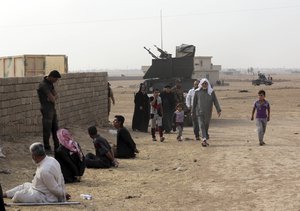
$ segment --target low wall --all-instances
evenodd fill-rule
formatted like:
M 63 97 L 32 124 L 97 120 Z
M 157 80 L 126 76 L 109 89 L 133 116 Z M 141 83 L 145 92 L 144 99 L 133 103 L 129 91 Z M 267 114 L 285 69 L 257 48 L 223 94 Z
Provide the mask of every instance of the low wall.
M 55 88 L 59 96 L 59 98 L 56 103 L 56 108 L 60 127 L 67 127 L 72 125 L 93 124 L 102 125 L 108 122 L 107 105 L 107 72 L 101 73 L 76 73 L 62 74 L 62 78 L 55 84 Z M 27 77 L 5 78 L 0 78 L 0 137 L 31 135 L 42 135 L 42 117 L 40 111 L 40 105 L 37 94 L 38 83 L 44 78 L 39 76 L 37 77 Z

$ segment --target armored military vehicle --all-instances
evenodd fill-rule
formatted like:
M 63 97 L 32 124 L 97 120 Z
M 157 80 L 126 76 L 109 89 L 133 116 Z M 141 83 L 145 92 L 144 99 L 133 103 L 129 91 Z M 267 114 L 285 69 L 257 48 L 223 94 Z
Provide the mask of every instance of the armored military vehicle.
M 260 73 L 258 73 L 258 78 L 254 80 L 252 80 L 252 85 L 258 86 L 262 84 L 268 85 L 272 85 L 273 83 L 272 78 L 270 77 L 267 78 L 265 75 L 266 74 Z
M 194 70 L 194 64 L 195 46 L 191 45 L 186 45 L 184 44 L 176 47 L 176 57 L 172 57 L 172 55 L 154 45 L 159 52 L 160 52 L 160 56 L 157 56 L 153 53 L 148 48 L 144 47 L 149 53 L 153 57 L 152 64 L 145 74 L 143 78 L 145 79 L 144 83 L 145 83 L 148 94 L 152 93 L 155 88 L 161 90 L 167 85 L 174 87 L 179 81 L 183 92 L 186 93 L 193 87 L 194 79 L 192 79 L 192 75 Z M 191 126 L 192 124 L 190 113 L 184 106 L 185 116 L 184 122 L 185 126 Z
M 161 90 L 165 85 L 175 86 L 176 81 L 180 81 L 184 92 L 188 92 L 188 90 L 192 88 L 193 82 L 196 79 L 192 79 L 192 75 L 194 68 L 194 64 L 195 46 L 191 45 L 187 45 L 183 44 L 183 45 L 176 47 L 176 57 L 172 57 L 172 55 L 165 51 L 154 45 L 159 52 L 161 56 L 157 56 L 152 52 L 151 52 L 149 48 L 144 47 L 153 58 L 152 60 L 152 64 L 145 74 L 143 78 L 145 79 L 145 84 L 147 88 L 147 93 L 152 93 L 153 89 L 157 88 Z

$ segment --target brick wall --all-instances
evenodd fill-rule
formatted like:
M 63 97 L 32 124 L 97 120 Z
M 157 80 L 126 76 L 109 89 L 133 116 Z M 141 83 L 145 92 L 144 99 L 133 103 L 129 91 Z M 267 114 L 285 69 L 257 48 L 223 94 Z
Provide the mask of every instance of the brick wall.
M 108 121 L 107 108 L 107 72 L 101 73 L 75 73 L 63 74 L 61 79 L 55 84 L 55 88 L 59 96 L 56 106 L 60 127 L 67 127 L 72 125 L 93 124 L 102 125 Z M 40 105 L 36 91 L 39 83 L 44 77 L 37 77 L 0 78 L 0 137 L 30 135 L 42 135 L 42 119 L 40 111 Z

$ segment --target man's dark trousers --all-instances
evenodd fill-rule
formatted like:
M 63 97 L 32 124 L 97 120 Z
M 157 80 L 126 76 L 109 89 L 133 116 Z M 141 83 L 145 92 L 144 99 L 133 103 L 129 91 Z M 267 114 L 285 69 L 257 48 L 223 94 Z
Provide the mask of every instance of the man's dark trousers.
M 55 108 L 42 108 L 41 111 L 42 115 L 43 133 L 43 141 L 45 149 L 47 150 L 51 148 L 50 145 L 49 141 L 51 133 L 52 133 L 52 136 L 54 144 L 54 148 L 55 150 L 59 147 L 59 143 L 56 132 L 57 132 L 58 128 L 58 123 L 57 116 Z

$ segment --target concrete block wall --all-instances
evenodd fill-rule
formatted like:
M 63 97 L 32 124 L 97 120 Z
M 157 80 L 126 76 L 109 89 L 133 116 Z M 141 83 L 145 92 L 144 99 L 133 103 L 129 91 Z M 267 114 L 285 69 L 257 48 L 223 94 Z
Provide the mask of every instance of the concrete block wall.
M 76 73 L 62 74 L 62 78 L 55 84 L 55 88 L 59 96 L 56 107 L 60 127 L 69 127 L 73 125 L 85 125 L 87 126 L 93 124 L 102 125 L 108 122 L 107 107 L 107 75 L 106 71 L 101 73 Z M 44 78 L 39 76 L 37 77 L 27 77 L 5 78 L 0 78 L 0 137 L 12 136 L 35 135 L 42 135 L 42 117 L 40 111 L 40 105 L 37 94 L 38 83 Z

